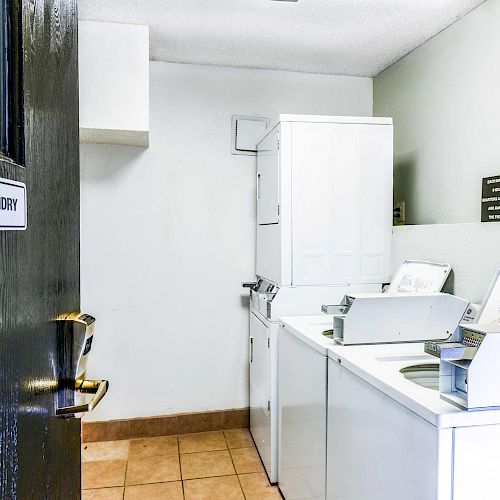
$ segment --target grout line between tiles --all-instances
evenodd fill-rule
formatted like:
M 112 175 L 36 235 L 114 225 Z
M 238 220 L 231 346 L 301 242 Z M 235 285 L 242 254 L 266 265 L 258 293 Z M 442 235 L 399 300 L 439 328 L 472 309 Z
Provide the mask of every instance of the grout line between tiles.
M 129 457 L 127 455 L 127 460 L 125 470 L 124 482 L 123 487 L 123 491 L 122 500 L 126 499 L 125 498 L 126 484 L 127 471 L 128 472 Z
M 186 498 L 184 486 L 184 481 L 182 471 L 182 467 L 180 455 L 180 442 L 179 438 L 180 434 L 176 435 L 177 447 L 179 462 L 179 467 L 180 477 L 182 492 L 182 496 L 184 500 Z
M 151 485 L 156 484 L 162 484 L 178 482 L 182 481 L 179 479 L 173 479 L 175 480 L 161 481 L 156 481 L 144 483 L 131 484 L 127 485 L 128 487 L 143 486 Z
M 177 435 L 178 450 L 179 462 L 179 466 L 180 476 L 182 484 L 183 491 L 183 495 L 185 498 L 184 489 L 184 480 L 182 468 L 182 463 L 180 453 L 180 448 L 179 435 Z
M 244 490 L 240 480 L 240 476 L 241 475 L 237 474 L 237 479 L 244 498 L 245 499 L 247 498 Z
M 246 495 L 242 486 L 233 458 L 229 444 L 226 437 L 225 433 L 223 430 L 224 439 L 228 448 L 229 453 L 232 464 L 235 472 L 240 489 L 244 498 L 245 499 L 246 499 Z
M 219 449 L 215 449 L 200 451 L 196 451 L 180 452 L 179 455 L 190 455 L 198 453 L 209 453 L 214 452 L 227 451 L 231 449 L 227 448 L 221 448 Z
M 228 447 L 229 450 L 229 444 L 226 437 L 225 430 L 222 431 L 222 432 L 224 439 L 224 441 L 226 442 L 226 446 Z
M 184 481 L 182 478 L 182 473 L 181 475 L 181 479 L 182 495 L 184 500 L 185 500 L 186 494 L 185 496 Z
M 208 476 L 196 477 L 184 479 L 181 481 L 191 481 L 195 480 L 206 479 L 222 477 L 230 477 L 228 476 L 238 475 L 235 473 L 232 473 L 228 474 L 219 474 Z

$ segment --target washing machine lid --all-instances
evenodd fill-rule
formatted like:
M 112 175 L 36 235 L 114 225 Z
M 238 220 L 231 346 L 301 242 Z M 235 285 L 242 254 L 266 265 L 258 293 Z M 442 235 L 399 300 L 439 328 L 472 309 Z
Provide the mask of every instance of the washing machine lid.
M 475 323 L 500 323 L 500 269 L 497 270 L 488 290 L 483 300 L 479 311 Z
M 388 293 L 412 292 L 440 292 L 442 289 L 451 271 L 451 265 L 446 263 L 437 263 L 425 261 L 407 260 L 400 266 L 387 290 Z

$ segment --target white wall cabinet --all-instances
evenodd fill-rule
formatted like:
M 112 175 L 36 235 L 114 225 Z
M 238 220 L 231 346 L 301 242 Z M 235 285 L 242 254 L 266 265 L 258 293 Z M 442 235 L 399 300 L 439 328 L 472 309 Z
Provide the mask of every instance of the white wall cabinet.
M 80 141 L 86 143 L 114 144 L 145 147 L 149 146 L 149 27 L 132 25 L 102 22 L 79 21 L 79 76 L 80 98 Z
M 388 282 L 390 273 L 392 222 L 393 128 L 391 118 L 324 117 L 295 115 L 281 115 L 279 122 L 258 145 L 257 162 L 257 275 L 274 281 L 281 286 L 337 285 Z

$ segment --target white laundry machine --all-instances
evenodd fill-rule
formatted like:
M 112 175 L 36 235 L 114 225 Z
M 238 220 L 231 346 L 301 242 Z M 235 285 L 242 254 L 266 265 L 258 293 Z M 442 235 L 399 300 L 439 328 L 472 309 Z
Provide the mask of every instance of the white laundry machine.
M 424 353 L 424 344 L 394 344 L 386 345 L 346 347 L 334 347 L 329 351 L 328 388 L 327 500 L 362 500 L 492 500 L 498 498 L 498 471 L 500 467 L 500 410 L 466 411 L 442 400 L 438 392 L 439 374 L 435 358 Z
M 498 373 L 500 282 L 500 270 L 495 276 L 476 317 L 478 323 L 471 323 L 470 319 L 459 327 L 447 342 L 434 342 L 351 347 L 331 346 L 328 351 L 327 500 L 358 499 L 377 500 L 462 500 L 498 498 L 498 471 L 500 467 L 500 412 L 498 392 Z
M 323 304 L 340 302 L 346 293 L 378 292 L 389 279 L 391 255 L 392 219 L 393 130 L 391 118 L 280 115 L 278 124 L 269 131 L 257 147 L 256 198 L 257 211 L 256 282 L 251 286 L 250 338 L 250 429 L 271 482 L 277 482 L 278 442 L 277 395 L 278 389 L 278 321 L 279 317 L 319 313 Z
M 334 342 L 322 334 L 331 327 L 331 316 L 306 316 L 304 317 L 282 318 L 279 331 L 279 357 L 281 361 L 279 365 L 279 488 L 287 500 L 312 500 L 325 498 L 326 474 L 327 392 L 328 347 Z
M 279 487 L 287 500 L 309 500 L 324 499 L 326 494 L 327 458 L 327 421 L 329 398 L 328 392 L 331 384 L 330 365 L 327 360 L 329 351 L 337 346 L 332 333 L 333 315 L 321 316 L 281 317 L 278 333 L 279 368 L 278 379 L 278 422 L 279 436 L 278 469 Z M 398 270 L 389 287 L 392 292 L 388 294 L 371 294 L 374 299 L 400 294 L 406 295 L 412 290 L 415 301 L 419 301 L 419 291 L 426 290 L 431 294 L 438 292 L 444 285 L 451 270 L 450 265 L 428 262 L 406 261 Z M 452 297 L 463 304 L 459 310 L 449 305 L 445 314 L 456 327 L 467 307 L 468 301 Z M 363 350 L 364 346 L 337 347 L 343 349 Z M 373 340 L 377 341 L 377 332 L 373 332 Z M 370 324 L 370 315 L 363 320 Z M 442 324 L 441 334 L 447 335 Z M 363 497 L 344 497 L 351 500 Z M 341 436 L 343 429 L 336 429 Z M 429 323 L 429 328 L 434 327 L 434 323 Z
M 250 373 L 250 430 L 270 480 L 273 484 L 278 481 L 278 351 L 278 340 L 279 320 L 280 316 L 296 314 L 302 315 L 312 311 L 319 311 L 321 303 L 328 299 L 338 302 L 350 290 L 380 291 L 379 285 L 361 285 L 354 287 L 345 286 L 301 287 L 280 287 L 261 278 L 257 284 L 251 291 L 249 351 Z M 322 320 L 332 322 L 328 316 L 321 316 Z

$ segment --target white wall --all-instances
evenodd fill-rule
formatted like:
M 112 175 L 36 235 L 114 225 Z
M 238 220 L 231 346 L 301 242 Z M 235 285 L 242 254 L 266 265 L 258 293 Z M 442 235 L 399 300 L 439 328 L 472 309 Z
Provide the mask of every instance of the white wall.
M 280 113 L 330 114 L 372 116 L 372 80 L 368 79 L 161 63 L 150 63 L 150 148 L 146 150 L 117 146 L 81 145 L 81 202 L 82 212 L 81 245 L 82 309 L 97 316 L 97 326 L 88 376 L 110 379 L 110 393 L 90 418 L 100 420 L 248 406 L 247 348 L 248 320 L 246 293 L 240 287 L 241 281 L 254 279 L 255 209 L 255 157 L 230 155 L 231 114 L 274 116 Z
M 475 222 L 480 220 L 481 178 L 487 176 L 500 174 L 500 28 L 500 1 L 488 0 L 474 11 L 379 75 L 374 79 L 374 115 L 393 116 L 395 121 L 395 199 L 407 201 L 408 224 Z
M 446 262 L 452 264 L 453 272 L 450 291 L 473 302 L 480 303 L 496 270 L 500 268 L 500 224 L 463 223 L 457 224 L 409 226 L 395 227 L 393 235 L 393 270 L 397 269 L 404 260 L 410 259 L 429 260 L 437 262 Z

